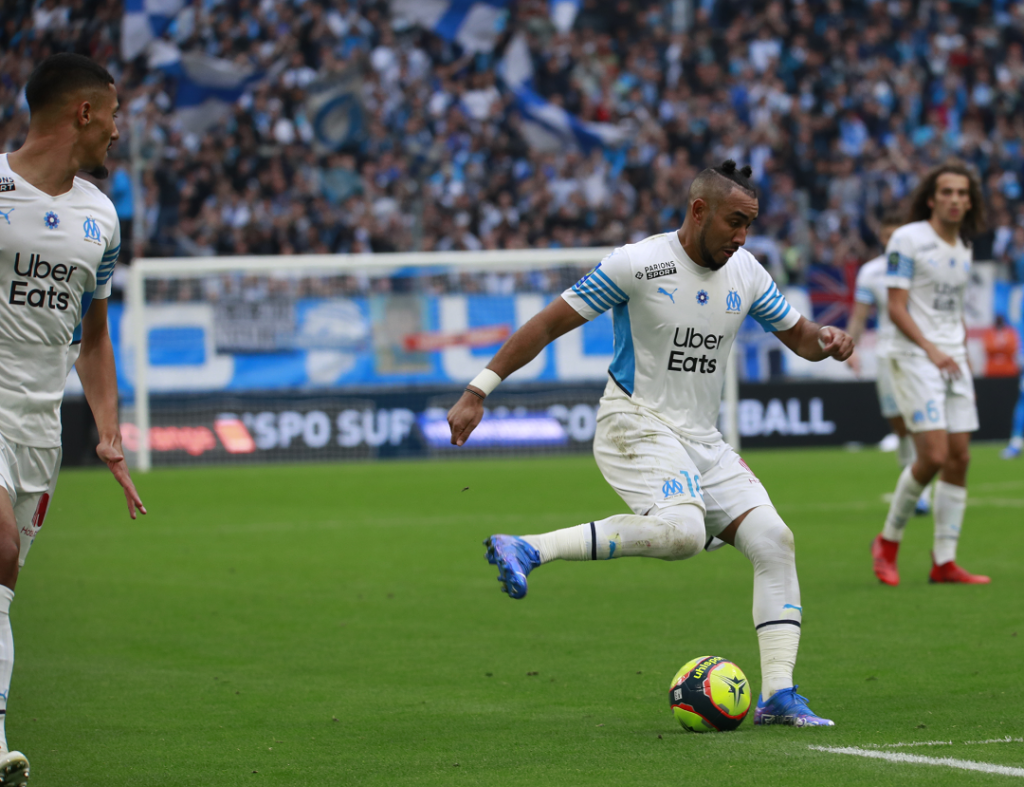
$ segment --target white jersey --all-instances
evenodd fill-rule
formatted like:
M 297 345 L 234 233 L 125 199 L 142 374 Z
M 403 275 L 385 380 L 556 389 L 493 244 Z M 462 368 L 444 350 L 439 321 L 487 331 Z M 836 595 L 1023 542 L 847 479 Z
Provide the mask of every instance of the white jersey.
M 698 265 L 689 258 L 673 230 L 615 250 L 590 273 L 562 294 L 563 299 L 588 321 L 607 310 L 613 310 L 614 354 L 609 373 L 615 384 L 602 403 L 602 412 L 637 412 L 638 406 L 689 438 L 701 442 L 714 442 L 722 438 L 716 427 L 728 355 L 736 335 L 748 312 L 768 331 L 786 330 L 795 326 L 801 316 L 789 305 L 767 272 L 752 255 L 740 248 L 718 272 Z
M 884 254 L 865 263 L 858 272 L 856 279 L 856 289 L 855 298 L 856 302 L 875 307 L 877 314 L 876 355 L 879 358 L 887 357 L 896 328 L 889 317 L 888 308 L 887 261 Z
M 886 280 L 887 288 L 909 289 L 908 312 L 925 337 L 945 353 L 959 357 L 966 355 L 963 315 L 963 300 L 970 273 L 972 253 L 959 237 L 954 247 L 939 237 L 929 222 L 921 221 L 902 226 L 895 231 L 886 249 L 888 264 Z M 899 331 L 894 330 L 891 353 L 926 356 L 925 351 Z
M 112 203 L 96 186 L 81 178 L 75 178 L 71 191 L 55 197 L 40 191 L 9 169 L 7 153 L 0 156 L 0 371 L 0 434 L 13 443 L 42 448 L 57 447 L 61 442 L 60 407 L 64 390 L 70 345 L 81 340 L 81 319 L 93 299 L 109 298 L 113 270 L 120 248 L 120 226 Z

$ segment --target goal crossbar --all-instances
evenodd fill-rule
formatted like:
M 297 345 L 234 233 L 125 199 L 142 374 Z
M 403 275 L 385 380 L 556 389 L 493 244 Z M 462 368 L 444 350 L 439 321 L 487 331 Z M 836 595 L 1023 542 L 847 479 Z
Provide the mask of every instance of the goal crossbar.
M 237 273 L 273 275 L 285 272 L 290 276 L 312 273 L 372 273 L 383 278 L 404 269 L 442 267 L 464 270 L 508 272 L 564 265 L 594 265 L 615 250 L 610 247 L 581 247 L 557 249 L 410 252 L 364 254 L 263 255 L 212 257 L 137 258 L 130 267 L 126 300 L 131 318 L 125 327 L 133 339 L 134 361 L 135 416 L 138 429 L 137 468 L 144 473 L 151 469 L 150 428 L 150 394 L 148 382 L 148 338 L 145 305 L 145 280 Z M 733 353 L 727 362 L 725 393 L 726 410 L 725 423 L 725 439 L 738 449 L 739 437 L 736 414 L 738 395 L 736 360 Z

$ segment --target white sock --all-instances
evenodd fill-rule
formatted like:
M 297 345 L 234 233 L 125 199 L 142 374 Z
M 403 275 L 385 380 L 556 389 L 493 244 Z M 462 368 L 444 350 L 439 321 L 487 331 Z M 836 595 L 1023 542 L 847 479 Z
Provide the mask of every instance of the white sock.
M 966 506 L 967 494 L 966 488 L 947 483 L 940 480 L 935 483 L 934 512 L 934 541 L 933 552 L 935 564 L 940 565 L 956 559 L 957 548 Z
M 800 639 L 802 611 L 799 585 L 795 565 L 795 547 L 792 533 L 772 506 L 759 506 L 749 513 L 736 532 L 735 547 L 750 560 L 754 568 L 753 617 L 761 652 L 762 685 L 761 696 L 766 700 L 777 691 L 794 685 L 793 674 Z
M 767 701 L 776 691 L 794 686 L 793 674 L 799 645 L 801 629 L 790 625 L 776 625 L 757 630 L 760 650 L 762 675 L 761 697 Z
M 0 751 L 8 752 L 5 730 L 5 720 L 7 703 L 14 663 L 14 647 L 13 638 L 9 615 L 10 606 L 15 594 L 10 588 L 0 585 Z
M 907 467 L 913 464 L 916 459 L 916 449 L 912 435 L 908 433 L 902 437 L 900 439 L 897 451 L 897 459 L 901 467 Z
M 924 488 L 912 475 L 911 466 L 907 465 L 900 475 L 884 526 L 882 535 L 886 540 L 900 542 L 908 519 L 913 513 L 917 502 Z
M 544 534 L 521 536 L 538 550 L 542 564 L 556 559 L 579 560 L 608 559 L 627 556 L 655 557 L 667 560 L 685 559 L 696 554 L 705 546 L 705 534 L 702 510 L 696 505 L 683 504 L 664 509 L 654 509 L 648 516 L 618 515 Z

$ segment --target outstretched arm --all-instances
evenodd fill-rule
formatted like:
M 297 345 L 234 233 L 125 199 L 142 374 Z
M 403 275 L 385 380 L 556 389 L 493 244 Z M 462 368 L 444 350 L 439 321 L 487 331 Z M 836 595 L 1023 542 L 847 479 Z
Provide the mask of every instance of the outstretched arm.
M 107 299 L 94 300 L 83 318 L 81 353 L 75 365 L 95 421 L 100 439 L 96 450 L 99 457 L 104 460 L 123 489 L 131 518 L 136 519 L 136 509 L 143 514 L 147 513 L 130 477 L 123 453 L 118 418 L 118 406 L 116 372 L 113 352 L 107 328 Z
M 558 297 L 525 324 L 509 338 L 486 367 L 503 379 L 531 361 L 549 344 L 558 337 L 583 324 L 587 321 L 562 298 Z M 483 402 L 485 392 L 473 386 L 467 386 L 467 390 L 448 413 L 452 444 L 462 446 L 479 423 L 483 415 Z
M 939 350 L 932 342 L 927 339 L 909 312 L 908 308 L 909 290 L 901 288 L 895 288 L 889 287 L 888 308 L 890 318 L 896 327 L 909 339 L 925 350 L 928 357 L 940 370 L 957 379 L 961 374 L 959 364 L 951 357 Z
M 845 332 L 833 326 L 821 326 L 801 316 L 796 325 L 787 330 L 775 333 L 779 340 L 799 356 L 812 361 L 820 361 L 832 356 L 841 362 L 847 360 L 853 352 L 854 344 L 850 336 Z

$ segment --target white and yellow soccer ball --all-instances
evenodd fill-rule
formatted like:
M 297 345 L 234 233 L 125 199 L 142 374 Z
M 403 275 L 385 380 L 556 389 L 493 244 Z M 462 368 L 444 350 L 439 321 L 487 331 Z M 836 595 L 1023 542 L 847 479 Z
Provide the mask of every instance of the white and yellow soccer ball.
M 742 671 L 736 664 L 721 657 L 713 656 L 704 656 L 692 660 L 682 667 L 673 679 L 670 688 L 670 703 L 675 717 L 683 727 L 694 732 L 729 731 L 737 728 L 748 713 L 751 702 L 751 690 L 747 679 Z

